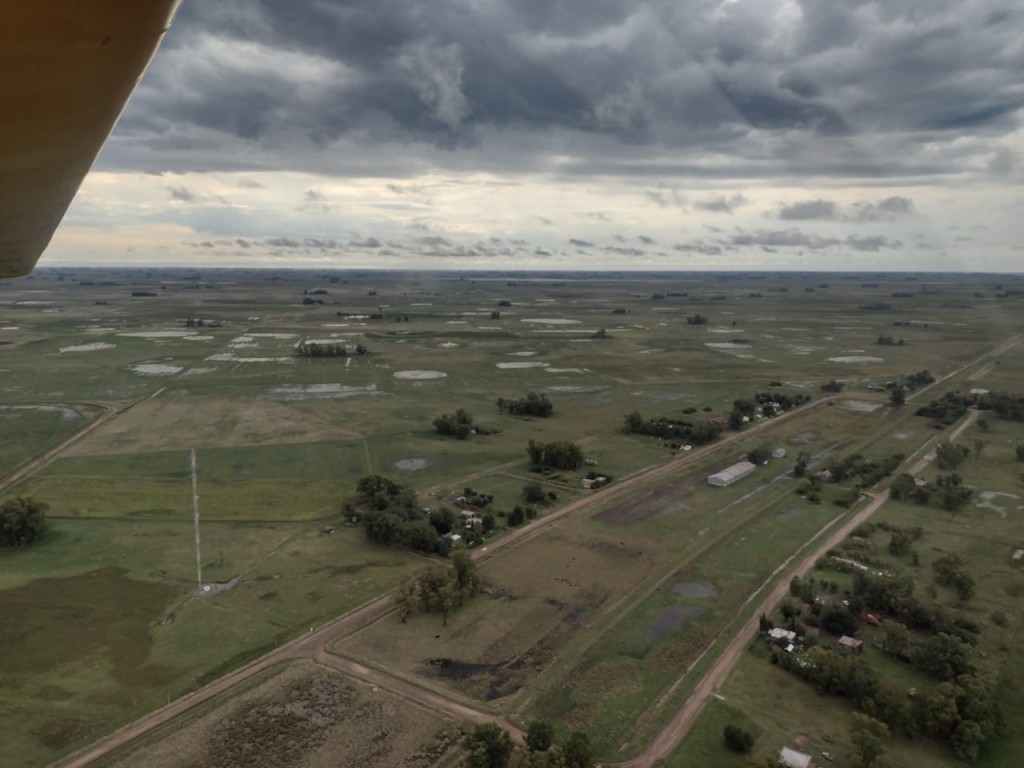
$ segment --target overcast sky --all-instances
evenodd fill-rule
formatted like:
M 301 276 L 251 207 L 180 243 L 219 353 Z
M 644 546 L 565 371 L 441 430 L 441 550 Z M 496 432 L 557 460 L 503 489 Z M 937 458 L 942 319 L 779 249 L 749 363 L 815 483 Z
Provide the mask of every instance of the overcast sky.
M 951 270 L 1024 271 L 1024 5 L 1014 0 L 184 0 L 173 26 L 40 265 L 88 263 L 390 268 Z

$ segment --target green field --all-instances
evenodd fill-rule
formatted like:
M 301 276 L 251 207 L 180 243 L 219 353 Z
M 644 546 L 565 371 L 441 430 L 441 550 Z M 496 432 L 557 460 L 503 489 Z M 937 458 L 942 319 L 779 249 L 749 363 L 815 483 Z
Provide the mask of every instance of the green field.
M 1021 565 L 1012 558 L 1024 539 L 1022 467 L 1015 459 L 1013 447 L 1024 442 L 1021 426 L 989 418 L 985 429 L 974 425 L 958 441 L 976 452 L 956 469 L 975 490 L 970 504 L 955 514 L 933 508 L 889 501 L 875 517 L 874 522 L 906 528 L 921 527 L 925 533 L 914 546 L 919 565 L 913 565 L 910 556 L 895 557 L 886 549 L 890 534 L 880 529 L 870 536 L 874 547 L 867 553 L 878 568 L 908 571 L 916 578 L 918 595 L 937 601 L 983 628 L 971 663 L 983 674 L 999 680 L 998 695 L 1005 722 L 1003 732 L 987 745 L 974 765 L 1001 766 L 1014 763 L 1024 728 L 1020 707 L 1024 699 L 1019 628 L 1024 618 L 1019 597 L 1024 593 Z M 727 765 L 728 755 L 720 735 L 725 723 L 746 720 L 760 736 L 754 754 L 764 759 L 785 745 L 799 745 L 804 752 L 830 751 L 845 761 L 853 754 L 848 735 L 853 707 L 841 698 L 816 693 L 812 686 L 768 663 L 768 652 L 758 640 L 720 690 L 728 707 L 730 720 L 722 713 L 726 705 L 716 701 L 709 707 L 669 765 L 687 766 L 696 755 L 717 755 Z M 857 635 L 865 644 L 864 657 L 885 681 L 928 694 L 937 682 L 879 651 L 872 643 L 880 642 L 881 630 L 863 624 Z M 909 739 L 898 733 L 886 748 L 892 763 L 937 766 L 964 765 L 944 746 L 929 739 Z M 977 582 L 976 595 L 964 603 L 949 590 L 935 583 L 930 563 L 949 551 L 962 555 Z M 849 588 L 850 575 L 828 569 L 812 571 L 814 577 L 838 580 L 841 589 Z M 836 741 L 830 744 L 820 739 L 823 732 L 833 733 Z M 999 613 L 1005 617 L 1004 627 L 991 619 Z M 933 478 L 937 471 L 932 465 L 922 476 Z M 762 705 L 771 690 L 773 707 Z M 976 456 L 977 440 L 982 442 L 981 456 Z
M 514 275 L 439 273 L 45 270 L 0 287 L 0 477 L 77 432 L 108 408 L 118 412 L 3 496 L 28 495 L 49 503 L 50 534 L 31 549 L 0 552 L 0 639 L 4 753 L 19 765 L 43 766 L 276 645 L 388 590 L 423 558 L 367 544 L 361 529 L 342 525 L 342 507 L 363 474 L 379 473 L 416 490 L 424 507 L 449 503 L 467 487 L 492 496 L 500 536 L 525 483 L 537 480 L 559 496 L 540 515 L 593 495 L 580 484 L 586 470 L 613 476 L 605 504 L 561 521 L 480 564 L 489 593 L 467 605 L 443 628 L 437 616 L 415 616 L 404 627 L 391 615 L 332 646 L 337 651 L 525 722 L 540 715 L 588 732 L 603 758 L 638 752 L 670 713 L 649 710 L 774 568 L 843 510 L 831 503 L 844 490 L 826 486 L 820 504 L 799 499 L 786 473 L 802 450 L 815 466 L 855 452 L 874 459 L 912 453 L 937 433 L 913 407 L 945 389 L 1015 390 L 1024 378 L 1024 351 L 1019 345 L 989 356 L 1019 334 L 1024 313 L 1015 277 L 775 274 L 640 274 Z M 836 378 L 846 385 L 836 401 L 775 422 L 728 450 L 687 455 L 663 440 L 621 432 L 625 413 L 698 421 L 726 418 L 735 401 L 771 390 L 821 399 L 820 385 Z M 991 420 L 988 433 L 974 427 L 963 441 L 984 459 L 969 459 L 962 472 L 982 492 L 1020 492 L 1012 447 L 1023 440 L 1019 428 Z M 929 529 L 928 547 L 957 547 L 980 568 L 990 547 L 1020 541 L 1013 514 L 974 509 Z M 987 631 L 993 659 L 1024 653 L 1016 632 L 1016 571 L 1003 569 L 975 599 L 982 617 L 998 607 L 1013 617 L 1009 629 Z M 528 471 L 526 443 L 575 440 L 595 465 L 541 477 Z M 241 579 L 232 590 L 201 600 L 189 598 L 196 576 L 188 454 L 197 451 L 205 582 Z M 710 488 L 704 478 L 760 445 L 789 452 L 733 487 Z M 773 707 L 774 726 L 749 709 L 756 689 L 707 710 L 718 724 L 727 705 L 759 728 L 759 747 L 782 738 L 787 713 Z M 899 409 L 889 407 L 885 384 L 924 369 L 948 379 Z M 556 406 L 550 420 L 500 414 L 494 400 L 544 392 Z M 460 441 L 436 436 L 432 420 L 461 407 L 489 432 Z M 676 471 L 626 498 L 614 498 L 615 482 L 672 459 L 687 459 Z M 301 339 L 366 345 L 368 355 L 309 360 L 294 353 Z M 716 740 L 698 730 L 679 755 L 708 754 Z M 890 504 L 883 514 L 909 520 L 924 511 Z M 994 299 L 996 281 L 1012 292 Z

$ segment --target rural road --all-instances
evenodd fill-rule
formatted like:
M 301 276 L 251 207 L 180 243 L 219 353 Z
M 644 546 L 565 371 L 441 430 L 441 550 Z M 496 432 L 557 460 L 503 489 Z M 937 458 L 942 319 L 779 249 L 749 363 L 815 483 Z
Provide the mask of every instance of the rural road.
M 312 658 L 345 671 L 357 677 L 463 719 L 475 722 L 498 722 L 516 738 L 522 739 L 522 732 L 516 727 L 490 714 L 479 711 L 401 678 L 378 670 L 372 670 L 347 659 L 329 653 L 324 649 L 333 640 L 377 619 L 392 609 L 391 595 L 385 594 L 316 629 L 289 642 L 268 654 L 136 721 L 56 764 L 62 768 L 84 768 L 137 738 L 219 695 L 257 674 L 283 662 L 305 658 Z M 686 464 L 729 448 L 796 415 L 827 405 L 836 398 L 823 398 L 725 438 L 716 443 L 680 456 L 662 464 L 640 470 L 595 494 L 578 500 L 546 516 L 513 531 L 494 543 L 473 551 L 474 559 L 483 560 L 493 556 L 502 550 L 530 539 L 565 518 L 633 492 L 639 487 L 677 471 Z M 70 440 L 45 454 L 55 453 L 70 444 Z
M 726 648 L 707 672 L 673 718 L 637 757 L 623 762 L 601 764 L 610 768 L 650 768 L 658 759 L 668 756 L 682 740 L 697 719 L 708 698 L 723 682 L 759 630 L 759 618 L 762 613 L 770 613 L 788 592 L 790 578 L 782 578 L 751 614 Z M 823 541 L 790 571 L 790 576 L 801 574 L 811 569 L 819 558 L 843 541 L 855 528 L 869 519 L 889 499 L 889 490 L 874 495 L 866 506 Z M 956 440 L 981 414 L 972 410 L 950 435 L 936 437 L 933 442 L 943 439 Z M 929 450 L 924 455 L 911 466 L 909 473 L 916 476 L 935 458 Z M 771 578 L 786 568 L 790 561 L 786 561 Z M 833 525 L 829 522 L 822 531 Z
M 0 479 L 0 494 L 18 483 L 40 471 L 53 461 L 70 446 L 114 417 L 131 406 L 123 408 L 103 403 L 89 403 L 60 403 L 69 407 L 80 406 L 98 407 L 104 411 L 100 416 L 88 423 L 79 430 L 42 453 L 24 463 L 7 475 Z
M 169 721 L 263 671 L 287 661 L 309 658 L 462 720 L 497 723 L 521 742 L 523 731 L 502 718 L 475 709 L 415 683 L 327 652 L 325 647 L 335 639 L 379 618 L 393 608 L 389 593 L 375 599 L 244 666 L 218 680 L 121 729 L 58 763 L 61 768 L 83 768 Z M 578 500 L 510 533 L 494 543 L 473 551 L 476 560 L 485 560 L 507 548 L 529 540 L 564 519 L 636 491 L 640 487 L 671 474 L 697 460 L 723 452 L 792 417 L 832 404 L 839 398 L 833 395 L 760 423 L 703 448 L 627 476 L 598 493 Z M 783 579 L 755 610 L 674 717 L 638 757 L 615 765 L 625 768 L 645 768 L 674 749 L 696 719 L 708 695 L 721 683 L 757 630 L 759 614 L 770 609 L 788 591 L 788 580 Z M 802 572 L 880 507 L 889 496 L 884 491 L 803 560 L 793 572 Z M 19 480 L 44 466 L 66 447 L 119 412 L 113 408 L 89 426 L 19 470 Z M 954 439 L 978 414 L 973 412 L 949 439 Z M 927 463 L 927 456 L 911 470 L 916 473 Z M 791 557 L 776 572 L 790 565 Z

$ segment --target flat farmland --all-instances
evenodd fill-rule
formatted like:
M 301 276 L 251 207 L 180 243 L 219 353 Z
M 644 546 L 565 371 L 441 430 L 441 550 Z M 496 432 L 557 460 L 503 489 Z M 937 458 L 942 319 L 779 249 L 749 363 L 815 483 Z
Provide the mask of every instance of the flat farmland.
M 955 513 L 933 507 L 889 500 L 873 518 L 879 528 L 860 532 L 869 540 L 868 548 L 851 543 L 846 555 L 870 559 L 874 569 L 911 575 L 917 596 L 944 606 L 957 619 L 979 627 L 976 646 L 971 648 L 969 663 L 983 677 L 999 681 L 996 692 L 1004 720 L 1000 734 L 988 742 L 971 764 L 985 767 L 1013 764 L 1019 751 L 1024 725 L 1020 716 L 1024 685 L 1022 681 L 1021 602 L 1021 564 L 1013 558 L 1024 542 L 1024 492 L 1014 448 L 1024 442 L 1021 425 L 989 417 L 981 427 L 976 420 L 956 441 L 973 452 L 956 470 L 974 492 L 968 504 Z M 769 651 L 760 639 L 755 641 L 667 765 L 682 767 L 698 758 L 728 766 L 732 758 L 721 740 L 723 726 L 738 722 L 757 736 L 753 758 L 766 760 L 786 744 L 810 752 L 830 751 L 843 762 L 853 759 L 851 703 L 839 697 L 821 693 L 796 676 L 769 662 Z M 865 643 L 863 656 L 885 682 L 929 696 L 939 681 L 882 652 L 883 630 L 863 623 L 855 635 Z M 884 746 L 890 762 L 942 768 L 966 764 L 939 741 L 918 735 L 910 737 L 900 728 Z M 965 601 L 937 582 L 931 563 L 953 552 L 976 581 L 975 593 Z M 920 528 L 921 534 L 910 553 L 898 556 L 889 551 L 890 530 Z M 841 591 L 850 588 L 851 576 L 828 568 L 814 568 L 808 576 L 838 582 Z M 909 425 L 916 429 L 932 429 L 924 417 L 912 417 Z M 931 480 L 939 472 L 932 464 L 919 476 Z M 924 641 L 925 635 L 912 631 L 912 642 Z M 833 644 L 835 639 L 823 634 L 821 644 Z M 774 706 L 763 706 L 770 695 Z M 834 737 L 826 742 L 824 732 Z
M 853 451 L 875 459 L 914 451 L 935 433 L 927 421 L 889 405 L 885 385 L 917 371 L 954 376 L 943 388 L 1015 389 L 1024 369 L 1020 346 L 990 360 L 983 356 L 1018 335 L 1024 312 L 1014 292 L 996 299 L 995 282 L 1016 286 L 1016 278 L 885 275 L 646 274 L 524 275 L 429 273 L 44 269 L 0 288 L 0 475 L 108 413 L 105 420 L 6 492 L 47 502 L 51 534 L 31 550 L 0 551 L 0 601 L 19 617 L 0 633 L 0 653 L 29 660 L 4 690 L 4 735 L 19 765 L 43 765 L 387 591 L 427 559 L 367 543 L 361 528 L 344 527 L 341 512 L 361 476 L 376 472 L 418 492 L 423 506 L 447 505 L 467 487 L 492 496 L 499 537 L 508 534 L 503 518 L 535 480 L 558 497 L 538 510 L 542 517 L 594 496 L 595 506 L 545 527 L 479 563 L 488 592 L 451 617 L 415 616 L 404 625 L 390 615 L 333 644 L 339 652 L 523 723 L 536 715 L 553 718 L 561 730 L 583 729 L 607 758 L 637 751 L 668 714 L 648 710 L 776 566 L 843 510 L 831 503 L 848 489 L 825 487 L 820 505 L 799 499 L 787 471 L 803 451 L 814 469 Z M 836 379 L 845 386 L 833 402 L 766 425 L 713 456 L 692 453 L 678 471 L 627 497 L 614 496 L 616 485 L 636 473 L 685 456 L 674 442 L 622 432 L 626 413 L 696 422 L 727 418 L 735 401 L 768 391 L 822 398 L 821 385 Z M 596 465 L 541 476 L 528 470 L 527 441 L 575 441 Z M 204 581 L 235 585 L 201 601 L 193 598 L 195 563 L 188 450 L 198 452 Z M 709 488 L 704 478 L 760 446 L 789 452 L 731 488 Z M 556 412 L 547 420 L 499 413 L 495 399 L 548 395 Z M 438 437 L 432 420 L 462 407 L 484 428 L 464 441 Z M 296 354 L 299 341 L 347 345 L 348 356 L 312 359 Z M 1011 455 L 1014 436 L 979 435 L 986 458 Z M 25 653 L 68 632 L 78 638 L 74 652 Z M 613 476 L 609 489 L 593 495 L 580 484 L 588 470 Z
M 142 763 L 151 768 L 245 768 L 256 763 L 298 765 L 304 768 L 326 768 L 340 764 L 382 768 L 399 765 L 409 768 L 430 768 L 458 745 L 459 731 L 449 720 L 362 682 L 311 662 L 300 662 L 270 670 L 241 691 L 233 691 L 230 697 L 189 716 L 189 722 L 155 735 L 142 744 L 98 764 L 107 768 L 128 768 Z

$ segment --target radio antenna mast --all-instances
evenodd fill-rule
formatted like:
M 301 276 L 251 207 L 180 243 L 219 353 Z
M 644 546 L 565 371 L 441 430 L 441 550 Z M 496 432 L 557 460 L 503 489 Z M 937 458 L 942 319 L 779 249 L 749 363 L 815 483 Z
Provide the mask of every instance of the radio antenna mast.
M 200 542 L 200 535 L 199 498 L 197 490 L 197 475 L 196 456 L 195 449 L 191 449 L 190 457 L 194 523 L 195 533 L 195 546 L 196 558 L 197 580 L 198 587 L 201 591 L 203 586 L 202 580 L 201 567 Z

